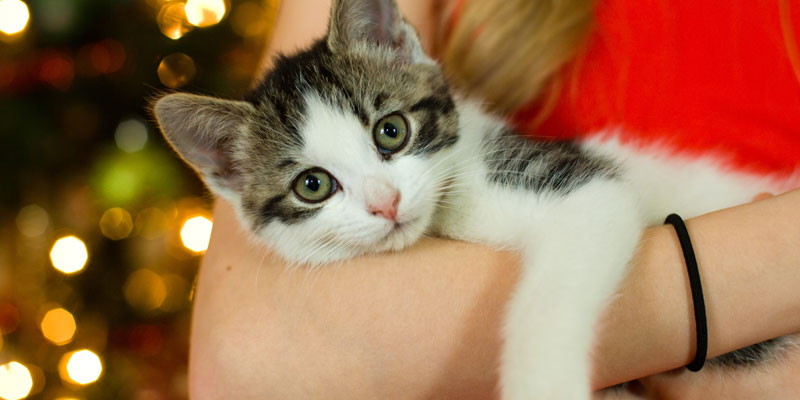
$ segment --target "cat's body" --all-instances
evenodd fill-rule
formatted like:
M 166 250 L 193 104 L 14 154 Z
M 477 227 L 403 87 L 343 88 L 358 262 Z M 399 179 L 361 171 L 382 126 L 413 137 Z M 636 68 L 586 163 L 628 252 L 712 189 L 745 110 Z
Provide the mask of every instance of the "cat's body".
M 609 133 L 581 143 L 527 140 L 515 135 L 503 121 L 484 112 L 477 103 L 452 95 L 440 69 L 422 50 L 413 28 L 405 23 L 392 0 L 338 0 L 334 4 L 329 34 L 309 49 L 280 60 L 246 101 L 228 101 L 183 94 L 166 95 L 154 107 L 165 135 L 215 192 L 235 205 L 243 225 L 290 262 L 323 264 L 374 252 L 404 249 L 426 233 L 522 251 L 524 267 L 506 316 L 504 349 L 501 370 L 503 398 L 586 399 L 589 395 L 589 351 L 597 318 L 623 277 L 644 226 L 660 223 L 668 213 L 678 213 L 686 218 L 752 200 L 756 194 L 789 188 L 779 180 L 739 175 L 717 168 L 711 159 L 691 159 L 620 143 Z

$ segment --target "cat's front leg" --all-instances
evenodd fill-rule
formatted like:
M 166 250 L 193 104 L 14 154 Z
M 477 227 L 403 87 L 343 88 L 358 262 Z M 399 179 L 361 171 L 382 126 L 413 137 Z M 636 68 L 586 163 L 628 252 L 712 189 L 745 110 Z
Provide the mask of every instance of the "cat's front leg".
M 581 187 L 556 203 L 530 232 L 523 246 L 524 262 L 520 280 L 511 299 L 505 323 L 505 342 L 501 370 L 501 389 L 503 400 L 543 399 L 554 400 L 588 399 L 590 395 L 590 352 L 595 331 L 594 324 L 623 277 L 643 228 L 636 197 L 626 185 L 615 181 L 599 180 Z

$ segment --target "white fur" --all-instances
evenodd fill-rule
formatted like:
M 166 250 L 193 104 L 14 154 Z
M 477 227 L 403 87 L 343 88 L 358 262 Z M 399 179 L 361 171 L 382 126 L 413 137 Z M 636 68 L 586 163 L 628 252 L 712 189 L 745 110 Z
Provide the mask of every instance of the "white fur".
M 497 120 L 481 114 L 476 106 L 468 104 L 462 108 L 462 139 L 454 150 L 455 166 L 453 192 L 446 197 L 447 205 L 438 211 L 436 230 L 446 236 L 522 250 L 524 258 L 523 270 L 509 306 L 504 329 L 506 343 L 503 353 L 501 372 L 503 399 L 549 398 L 556 399 L 584 399 L 589 397 L 589 354 L 594 322 L 623 275 L 643 226 L 638 199 L 630 184 L 599 180 L 586 185 L 564 198 L 517 189 L 499 187 L 487 182 L 481 156 L 474 154 L 484 134 L 496 132 Z
M 503 399 L 585 399 L 589 397 L 589 353 L 595 321 L 621 279 L 644 225 L 659 224 L 668 213 L 677 212 L 687 218 L 750 201 L 759 193 L 786 190 L 789 177 L 760 177 L 734 172 L 710 157 L 691 158 L 654 146 L 625 146 L 613 135 L 603 131 L 584 143 L 585 148 L 610 158 L 620 165 L 623 182 L 597 180 L 563 198 L 557 198 L 488 185 L 480 159 L 472 153 L 485 133 L 491 134 L 497 120 L 482 114 L 474 104 L 464 104 L 461 109 L 463 139 L 454 151 L 462 161 L 454 172 L 457 193 L 446 197 L 450 204 L 437 215 L 437 231 L 448 236 L 521 249 L 524 256 L 523 271 L 510 303 L 505 323 L 505 341 L 501 370 Z
M 431 159 L 400 155 L 387 163 L 376 153 L 370 129 L 363 127 L 355 116 L 332 107 L 316 96 L 307 96 L 307 118 L 302 130 L 307 144 L 303 162 L 326 169 L 338 179 L 344 189 L 332 197 L 319 215 L 299 225 L 272 227 L 268 240 L 292 260 L 327 262 L 371 252 L 400 249 L 415 242 L 426 228 L 436 234 L 523 251 L 523 271 L 508 308 L 501 372 L 503 399 L 589 399 L 589 355 L 596 319 L 621 280 L 644 225 L 659 223 L 668 213 L 679 212 L 686 218 L 749 201 L 759 192 L 780 190 L 780 181 L 731 172 L 710 158 L 687 158 L 656 147 L 627 146 L 606 132 L 584 143 L 585 148 L 619 162 L 623 180 L 595 179 L 565 196 L 501 187 L 488 182 L 480 148 L 485 135 L 499 134 L 503 122 L 482 112 L 479 105 L 464 101 L 459 102 L 461 138 L 453 148 Z M 400 191 L 399 221 L 412 223 L 400 234 L 391 234 L 392 224 L 367 212 L 368 196 L 377 196 L 371 181 Z M 412 136 L 419 122 L 410 120 Z M 323 244 L 335 236 L 332 247 Z
M 524 257 L 523 272 L 508 308 L 501 375 L 504 399 L 552 398 L 557 399 L 585 399 L 589 397 L 589 350 L 597 317 L 619 283 L 644 225 L 657 223 L 671 211 L 688 217 L 749 201 L 760 192 L 780 190 L 779 181 L 725 171 L 711 158 L 687 158 L 654 147 L 628 147 L 606 132 L 584 143 L 585 148 L 615 160 L 620 166 L 624 181 L 596 180 L 563 197 L 492 185 L 487 180 L 480 145 L 485 135 L 498 134 L 503 122 L 486 114 L 474 103 L 460 102 L 460 139 L 454 148 L 432 159 L 401 155 L 386 163 L 376 150 L 369 127 L 365 128 L 355 116 L 327 103 L 314 94 L 306 95 L 307 117 L 301 128 L 306 145 L 301 162 L 326 169 L 340 182 L 341 190 L 328 200 L 320 214 L 297 225 L 271 224 L 261 233 L 285 258 L 300 262 L 325 263 L 366 253 L 403 249 L 418 239 L 426 228 L 440 235 L 521 250 Z M 375 187 L 389 187 L 401 192 L 397 221 L 408 225 L 395 233 L 392 222 L 368 212 L 368 203 L 377 196 Z M 409 131 L 413 133 L 419 122 L 410 119 Z
M 751 201 L 757 194 L 766 192 L 778 193 L 788 190 L 799 182 L 793 176 L 761 176 L 740 172 L 726 166 L 723 156 L 714 157 L 710 155 L 694 156 L 682 154 L 663 145 L 631 143 L 625 144 L 611 131 L 598 133 L 584 143 L 585 147 L 609 157 L 621 165 L 625 176 L 634 186 L 645 207 L 645 217 L 648 224 L 660 223 L 667 214 L 675 212 L 687 218 Z
M 321 264 L 374 252 L 402 249 L 418 239 L 430 223 L 438 198 L 434 171 L 430 167 L 430 162 L 416 157 L 399 157 L 391 162 L 385 162 L 375 148 L 370 127 L 365 128 L 354 115 L 327 104 L 315 94 L 308 94 L 306 98 L 307 116 L 301 128 L 306 144 L 301 162 L 311 167 L 321 167 L 331 173 L 341 185 L 341 189 L 327 200 L 319 215 L 300 223 L 291 225 L 275 223 L 263 228 L 261 237 L 286 259 L 303 263 Z M 396 188 L 401 194 L 398 206 L 397 222 L 404 225 L 395 231 L 393 223 L 380 216 L 372 215 L 368 210 L 368 204 L 384 194 L 375 192 L 375 186 L 367 182 L 379 182 L 380 186 Z M 413 130 L 415 121 L 409 120 Z M 302 201 L 294 199 L 301 207 Z

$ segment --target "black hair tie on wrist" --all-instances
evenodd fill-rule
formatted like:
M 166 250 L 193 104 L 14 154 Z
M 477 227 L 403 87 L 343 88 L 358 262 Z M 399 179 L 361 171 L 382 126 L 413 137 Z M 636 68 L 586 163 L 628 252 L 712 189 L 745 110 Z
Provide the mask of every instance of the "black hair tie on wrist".
M 673 225 L 678 237 L 683 253 L 687 269 L 690 284 L 694 310 L 696 333 L 696 353 L 692 362 L 685 367 L 689 370 L 695 372 L 702 369 L 706 360 L 708 343 L 707 321 L 704 300 L 698 266 L 688 231 L 682 218 L 676 214 L 671 214 L 666 218 L 664 223 Z

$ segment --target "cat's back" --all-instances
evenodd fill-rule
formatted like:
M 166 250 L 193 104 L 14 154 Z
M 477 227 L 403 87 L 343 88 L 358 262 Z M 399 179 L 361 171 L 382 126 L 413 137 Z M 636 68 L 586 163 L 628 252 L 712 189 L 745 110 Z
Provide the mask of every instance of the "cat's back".
M 452 180 L 447 195 L 442 199 L 434 231 L 441 235 L 467 240 L 502 244 L 513 242 L 518 232 L 508 227 L 521 219 L 533 223 L 571 193 L 594 181 L 615 180 L 628 184 L 640 200 L 641 209 L 648 224 L 658 224 L 668 214 L 676 212 L 687 218 L 751 201 L 758 194 L 764 192 L 778 193 L 790 185 L 791 177 L 759 176 L 738 172 L 729 168 L 715 155 L 692 156 L 671 151 L 665 146 L 646 146 L 622 142 L 609 132 L 600 132 L 585 141 L 558 141 L 533 139 L 519 135 L 501 120 L 482 112 L 479 104 L 466 102 L 460 107 L 460 139 L 451 157 Z
M 797 183 L 797 177 L 772 175 L 755 175 L 731 168 L 721 154 L 688 154 L 679 152 L 666 145 L 633 143 L 624 143 L 612 132 L 600 132 L 580 143 L 584 149 L 612 160 L 618 165 L 623 178 L 631 183 L 640 197 L 647 222 L 651 224 L 660 223 L 667 214 L 678 213 L 687 218 L 752 201 L 755 196 L 764 192 L 779 193 L 788 189 L 793 182 Z

